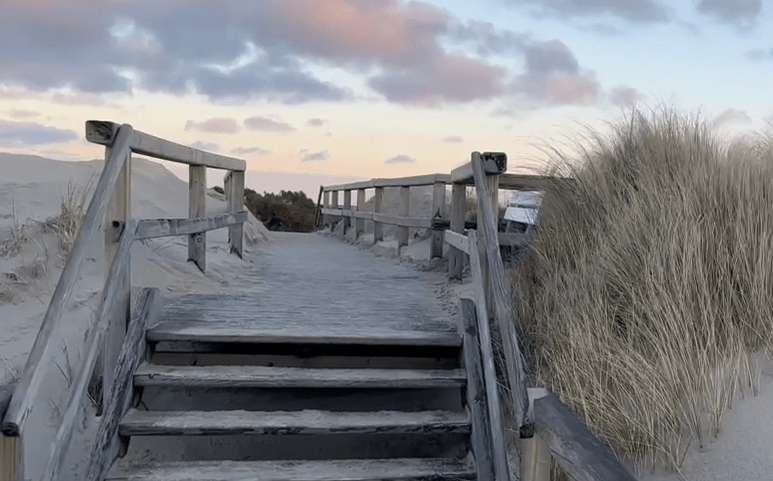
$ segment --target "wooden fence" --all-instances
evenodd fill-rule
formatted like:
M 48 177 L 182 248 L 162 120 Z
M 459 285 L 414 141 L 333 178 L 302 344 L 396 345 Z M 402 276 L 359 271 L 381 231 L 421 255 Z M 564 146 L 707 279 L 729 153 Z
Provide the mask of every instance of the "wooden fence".
M 85 330 L 88 334 L 81 345 L 69 346 L 70 352 L 82 352 L 81 366 L 74 366 L 74 375 L 60 422 L 47 459 L 35 460 L 45 465 L 42 481 L 56 480 L 62 466 L 87 386 L 96 386 L 94 391 L 103 393 L 98 401 L 103 457 L 115 456 L 120 446 L 116 425 L 128 406 L 123 398 L 126 394 L 137 353 L 144 338 L 144 330 L 137 328 L 153 315 L 154 292 L 144 291 L 138 305 L 143 319 L 130 323 L 130 248 L 133 241 L 154 237 L 188 235 L 188 258 L 204 271 L 206 263 L 206 231 L 228 227 L 231 252 L 242 256 L 243 223 L 248 219 L 243 202 L 245 161 L 204 152 L 134 130 L 131 125 L 102 121 L 87 121 L 86 138 L 90 142 L 105 146 L 105 164 L 77 237 L 54 292 L 21 378 L 16 386 L 0 388 L 0 416 L 3 434 L 0 440 L 0 481 L 26 479 L 22 465 L 24 429 L 50 368 L 54 353 L 51 336 L 58 326 L 92 239 L 99 231 L 104 231 L 106 255 L 106 279 L 95 318 Z M 184 219 L 139 220 L 131 218 L 131 153 L 139 154 L 189 165 L 189 217 Z M 206 168 L 226 170 L 225 185 L 228 207 L 227 214 L 205 217 Z
M 474 300 L 459 305 L 464 319 L 465 343 L 476 342 L 475 349 L 465 349 L 466 364 L 482 366 L 483 379 L 469 378 L 467 387 L 476 391 L 475 396 L 468 396 L 468 404 L 485 399 L 487 421 L 480 420 L 480 406 L 473 407 L 473 452 L 477 463 L 490 464 L 491 470 L 478 468 L 479 475 L 490 472 L 497 481 L 509 481 L 511 469 L 505 449 L 504 418 L 499 398 L 491 329 L 496 329 L 502 341 L 505 360 L 506 382 L 511 394 L 510 404 L 514 412 L 513 428 L 519 434 L 522 457 L 520 476 L 523 481 L 549 481 L 551 455 L 571 478 L 581 481 L 625 481 L 634 479 L 618 459 L 609 445 L 595 436 L 575 413 L 554 394 L 543 388 L 531 388 L 525 359 L 521 351 L 524 337 L 512 305 L 512 291 L 500 254 L 500 245 L 525 246 L 529 237 L 521 234 L 503 234 L 498 232 L 498 191 L 502 188 L 518 190 L 541 190 L 547 178 L 539 176 L 506 174 L 507 159 L 505 154 L 472 152 L 471 161 L 449 173 L 394 179 L 377 179 L 349 184 L 320 187 L 319 214 L 342 218 L 346 229 L 356 220 L 356 235 L 364 231 L 361 219 L 374 220 L 374 243 L 382 239 L 380 224 L 398 225 L 398 247 L 408 245 L 408 227 L 420 227 L 434 230 L 430 257 L 441 257 L 443 243 L 450 245 L 448 271 L 450 278 L 461 278 L 465 261 L 469 259 L 474 289 Z M 409 217 L 409 187 L 434 185 L 432 217 Z M 465 230 L 466 188 L 474 184 L 477 193 L 478 211 L 476 230 Z M 398 187 L 402 190 L 399 213 L 382 212 L 384 187 Z M 375 212 L 363 212 L 365 192 L 369 188 L 375 188 Z M 452 198 L 450 220 L 442 216 L 447 183 L 451 185 Z M 357 209 L 351 209 L 351 193 L 357 189 Z M 339 191 L 344 191 L 344 206 L 338 204 Z M 471 352 L 479 352 L 479 362 Z

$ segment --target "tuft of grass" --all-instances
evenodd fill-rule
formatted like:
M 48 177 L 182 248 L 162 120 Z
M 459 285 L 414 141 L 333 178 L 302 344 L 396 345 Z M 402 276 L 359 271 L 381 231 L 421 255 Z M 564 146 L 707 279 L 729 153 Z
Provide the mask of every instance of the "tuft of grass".
M 25 224 L 19 224 L 16 217 L 15 204 L 13 196 L 11 197 L 12 209 L 12 217 L 13 221 L 11 229 L 11 234 L 9 238 L 4 241 L 2 245 L 0 245 L 0 255 L 5 256 L 13 256 L 19 253 L 24 245 L 31 240 L 31 236 L 29 230 Z
M 63 195 L 60 210 L 60 214 L 50 223 L 50 227 L 56 234 L 62 258 L 67 258 L 73 247 L 84 218 L 87 206 L 86 202 L 92 186 L 93 178 L 82 189 L 70 182 L 69 182 L 66 194 Z
M 589 130 L 575 156 L 552 150 L 552 171 L 575 178 L 573 182 L 547 182 L 534 244 L 519 259 L 512 272 L 517 314 L 528 336 L 526 350 L 536 381 L 554 390 L 623 456 L 642 468 L 661 464 L 678 469 L 690 444 L 701 444 L 718 432 L 723 415 L 737 393 L 756 392 L 760 369 L 749 363 L 749 353 L 773 344 L 773 297 L 773 256 L 769 248 L 773 234 L 773 136 L 762 136 L 733 143 L 720 141 L 705 121 L 663 107 L 646 112 L 634 110 L 612 128 L 611 136 Z

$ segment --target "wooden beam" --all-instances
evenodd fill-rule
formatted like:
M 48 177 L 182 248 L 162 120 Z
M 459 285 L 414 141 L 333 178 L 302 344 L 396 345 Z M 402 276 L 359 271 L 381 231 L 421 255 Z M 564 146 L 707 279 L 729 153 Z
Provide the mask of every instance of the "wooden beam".
M 550 481 L 551 477 L 550 475 L 552 464 L 552 459 L 550 451 L 543 439 L 536 434 L 530 438 L 520 438 L 521 464 L 521 481 Z M 529 397 L 529 410 L 528 415 L 530 419 L 534 419 L 533 412 L 533 404 L 536 399 L 540 399 L 548 394 L 547 388 L 528 388 L 527 390 Z
M 451 177 L 447 174 L 430 174 L 425 175 L 397 178 L 384 178 L 374 179 L 374 187 L 403 187 L 420 186 L 433 185 L 438 182 L 449 183 Z
M 79 415 L 86 385 L 94 367 L 100 346 L 109 326 L 109 317 L 115 315 L 116 301 L 121 288 L 120 281 L 124 272 L 128 267 L 128 256 L 136 228 L 135 222 L 129 219 L 122 235 L 114 261 L 111 266 L 108 277 L 95 318 L 95 324 L 90 326 L 83 350 L 84 356 L 71 387 L 66 407 L 56 434 L 52 442 L 50 454 L 41 481 L 53 481 L 59 479 L 58 474 L 70 443 L 72 433 Z
M 331 207 L 330 198 L 330 192 L 326 190 L 323 194 L 323 212 L 325 208 L 329 208 Z M 327 227 L 329 224 L 329 216 L 327 215 L 323 215 L 322 218 L 322 223 L 323 227 Z
M 436 220 L 441 220 L 446 217 L 445 212 L 446 208 L 445 204 L 446 188 L 446 184 L 443 182 L 435 182 L 433 189 L 432 217 Z M 430 258 L 443 258 L 444 237 L 443 230 L 435 230 L 432 234 L 432 240 L 430 252 Z
M 452 186 L 452 206 L 450 224 L 450 230 L 461 235 L 464 231 L 465 227 L 466 197 L 466 186 L 455 182 Z M 448 274 L 450 279 L 461 279 L 463 273 L 464 257 L 464 253 L 453 248 L 449 253 Z
M 87 481 L 99 481 L 103 480 L 116 457 L 118 428 L 123 417 L 130 407 L 132 396 L 133 385 L 132 381 L 134 372 L 143 360 L 145 349 L 145 330 L 147 326 L 155 323 L 159 316 L 161 309 L 162 298 L 158 288 L 145 288 L 141 293 L 136 316 L 132 319 L 128 330 L 117 362 L 112 393 L 103 416 L 101 417 L 96 436 L 96 441 L 93 445 L 86 477 Z
M 475 311 L 475 304 L 471 299 L 461 298 L 458 305 L 458 312 L 464 337 L 463 344 L 463 354 L 464 366 L 467 376 L 466 402 L 471 418 L 471 445 L 474 458 L 478 481 L 494 481 L 494 465 L 491 432 L 490 427 L 485 384 L 478 332 L 478 324 Z
M 223 170 L 246 171 L 246 162 L 240 159 L 223 156 L 203 151 L 179 144 L 138 131 L 134 131 L 130 145 L 131 150 L 136 153 L 165 160 L 192 165 L 199 165 Z M 101 121 L 91 120 L 86 122 L 86 139 L 90 142 L 107 146 L 112 145 L 117 135 L 119 125 L 108 121 Z
M 324 187 L 320 186 L 318 197 L 317 206 L 315 214 L 315 218 L 314 225 L 315 229 L 320 226 L 320 221 L 322 204 L 321 204 L 323 193 Z
M 484 173 L 487 175 L 501 174 L 507 171 L 507 157 L 505 153 L 485 152 L 481 154 L 477 152 L 473 152 L 473 157 L 475 154 L 479 155 L 483 162 Z M 473 179 L 473 169 L 471 163 L 465 163 L 465 164 L 453 170 L 450 175 L 451 182 L 458 183 L 468 182 Z
M 578 481 L 635 481 L 635 479 L 619 460 L 610 446 L 605 442 L 596 437 L 571 409 L 562 402 L 554 392 L 534 402 L 535 432 L 545 441 L 557 462 L 569 477 Z
M 383 240 L 383 224 L 376 219 L 376 215 L 380 214 L 382 210 L 384 187 L 378 187 L 375 189 L 374 200 L 374 244 L 378 242 Z
M 432 227 L 432 219 L 425 217 L 407 217 L 383 214 L 375 214 L 374 212 L 373 217 L 374 220 L 382 223 L 400 226 L 406 229 L 409 227 L 418 228 L 424 228 L 428 229 Z M 408 245 L 407 244 L 400 244 L 402 245 Z
M 231 171 L 231 195 L 228 201 L 228 213 L 237 216 L 244 214 L 245 219 L 229 225 L 228 236 L 230 253 L 237 254 L 241 259 L 243 256 L 243 251 L 244 223 L 247 219 L 247 213 L 244 202 L 244 191 L 245 173 L 242 171 Z
M 404 186 L 400 188 L 400 194 L 398 212 L 400 217 L 407 218 L 410 214 L 410 187 Z M 408 227 L 401 223 L 398 228 L 397 236 L 398 246 L 398 253 L 400 252 L 400 248 L 408 245 L 409 237 L 409 227 Z
M 104 212 L 129 150 L 129 143 L 133 132 L 131 126 L 123 125 L 115 138 L 111 154 L 96 185 L 92 199 L 88 207 L 74 245 L 53 294 L 39 331 L 29 355 L 25 368 L 2 423 L 2 431 L 7 435 L 18 436 L 26 419 L 31 411 L 43 378 L 42 373 L 49 365 L 51 351 L 60 347 L 49 346 L 49 340 L 60 318 L 78 276 L 79 269 L 91 246 L 91 240 L 103 219 Z
M 480 201 L 478 226 L 484 233 L 483 239 L 489 267 L 490 286 L 495 308 L 494 317 L 502 339 L 508 378 L 515 414 L 515 422 L 522 435 L 530 433 L 533 424 L 527 415 L 529 401 L 526 389 L 525 359 L 520 349 L 523 338 L 520 326 L 514 316 L 510 286 L 505 273 L 497 242 L 497 221 L 490 202 Z M 489 191 L 484 170 L 485 161 L 479 153 L 474 152 L 471 161 L 474 171 L 474 176 L 479 199 L 489 199 Z M 470 250 L 472 254 L 475 249 L 473 243 Z
M 499 481 L 509 481 L 510 475 L 503 431 L 504 423 L 498 393 L 498 383 L 496 375 L 495 364 L 488 319 L 489 315 L 485 300 L 486 296 L 483 289 L 481 265 L 477 246 L 478 240 L 476 231 L 470 231 L 468 237 L 470 243 L 469 254 L 472 273 L 479 333 L 488 406 L 495 472 L 495 479 Z
M 375 187 L 374 179 L 363 181 L 342 184 L 332 185 L 323 187 L 324 192 L 330 192 L 340 190 L 350 189 L 371 188 Z
M 235 214 L 223 214 L 211 217 L 195 219 L 182 218 L 176 219 L 165 219 L 143 220 L 138 222 L 136 239 L 142 239 L 183 235 L 190 235 L 240 224 L 246 221 L 248 216 L 247 212 L 240 212 Z
M 344 191 L 344 210 L 351 211 L 351 190 L 348 189 Z M 345 235 L 351 225 L 351 216 L 347 216 L 343 218 L 344 222 L 344 229 L 343 231 Z
M 206 201 L 206 167 L 202 165 L 191 165 L 189 168 L 189 219 L 204 218 L 206 215 L 205 203 Z M 206 234 L 202 232 L 189 235 L 188 244 L 188 260 L 193 261 L 200 270 L 204 273 L 206 266 Z
M 466 254 L 469 254 L 470 248 L 469 240 L 467 236 L 449 230 L 444 231 L 445 235 L 445 242 L 449 244 L 449 245 Z
M 366 191 L 363 187 L 357 190 L 357 196 L 356 200 L 358 213 L 363 213 L 365 208 L 366 200 L 365 202 Z M 369 217 L 362 217 L 358 215 L 354 216 L 357 218 L 356 225 L 356 238 L 359 238 L 361 234 L 363 234 L 365 230 L 365 219 L 369 218 L 372 219 L 372 213 L 368 212 Z
M 23 438 L 19 436 L 12 437 L 0 434 L 0 481 L 24 481 L 23 468 L 23 451 L 22 444 Z

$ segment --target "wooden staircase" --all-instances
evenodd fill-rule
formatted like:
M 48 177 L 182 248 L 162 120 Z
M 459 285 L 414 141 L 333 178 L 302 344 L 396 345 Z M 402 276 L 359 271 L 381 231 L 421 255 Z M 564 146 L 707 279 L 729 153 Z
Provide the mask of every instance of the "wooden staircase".
M 268 325 L 224 315 L 222 321 L 204 320 L 196 305 L 207 301 L 198 295 L 195 301 L 184 299 L 165 309 L 160 323 L 148 329 L 146 361 L 134 373 L 134 404 L 120 423 L 119 433 L 132 456 L 117 460 L 106 478 L 112 480 L 164 480 L 411 480 L 476 479 L 476 467 L 471 448 L 472 417 L 465 394 L 468 380 L 463 359 L 462 340 L 456 325 L 438 324 L 419 331 L 415 326 L 372 325 L 347 319 L 345 324 L 323 327 L 310 322 L 295 327 Z M 223 302 L 222 296 L 211 296 L 210 302 Z

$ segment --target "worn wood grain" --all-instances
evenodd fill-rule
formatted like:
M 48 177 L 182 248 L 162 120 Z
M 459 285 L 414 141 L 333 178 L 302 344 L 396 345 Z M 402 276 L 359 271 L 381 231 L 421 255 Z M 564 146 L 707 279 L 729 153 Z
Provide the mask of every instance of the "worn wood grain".
M 361 460 L 297 461 L 206 461 L 157 463 L 113 470 L 107 479 L 113 481 L 253 481 L 257 479 L 267 481 L 368 481 L 385 480 L 428 481 L 474 479 L 474 470 L 462 460 L 430 458 L 399 458 L 395 459 Z
M 356 225 L 356 237 L 358 238 L 364 233 L 365 229 L 365 219 L 370 218 L 372 221 L 372 214 L 368 217 L 361 216 L 356 214 L 362 214 L 365 208 L 366 200 L 365 201 L 366 193 L 365 188 L 357 189 L 357 196 L 356 200 L 357 206 L 357 211 L 354 216 L 357 218 Z M 373 213 L 368 212 L 369 215 Z
M 240 410 L 218 411 L 142 411 L 134 409 L 127 413 L 120 425 L 120 433 L 124 436 L 155 435 L 234 435 L 238 434 L 271 435 L 364 434 L 399 434 L 418 433 L 423 434 L 470 433 L 470 423 L 465 412 L 438 411 L 401 412 L 395 411 L 343 412 L 312 410 L 294 411 L 248 411 Z
M 20 436 L 11 437 L 0 434 L 0 481 L 24 481 L 22 437 Z
M 492 441 L 483 369 L 474 300 L 463 298 L 459 302 L 458 314 L 460 318 L 464 336 L 463 355 L 465 368 L 468 376 L 466 394 L 467 408 L 470 412 L 471 424 L 471 444 L 478 481 L 491 481 L 495 480 Z
M 343 208 L 347 211 L 352 212 L 352 206 L 351 191 L 352 190 L 348 189 L 344 191 L 344 204 Z M 344 235 L 348 231 L 352 224 L 351 219 L 351 215 L 344 217 Z
M 408 219 L 410 214 L 410 187 L 404 186 L 400 188 L 400 191 L 398 213 L 399 216 Z M 405 222 L 398 224 L 397 238 L 398 244 L 398 249 L 408 245 L 409 235 L 409 228 Z M 427 218 L 426 220 L 430 222 L 429 227 L 431 227 L 431 219 Z
M 22 375 L 2 423 L 2 431 L 8 435 L 19 435 L 25 420 L 31 411 L 43 378 L 43 370 L 48 367 L 51 351 L 56 348 L 49 345 L 51 335 L 58 323 L 65 305 L 70 296 L 93 237 L 102 221 L 106 207 L 129 151 L 129 143 L 133 133 L 131 126 L 122 126 L 115 139 L 110 157 L 105 166 L 96 186 L 73 247 L 53 294 L 39 331 L 31 350 Z
M 243 220 L 229 225 L 228 236 L 230 253 L 238 255 L 241 258 L 243 254 L 244 223 L 247 219 L 247 212 L 244 203 L 244 191 L 245 173 L 242 171 L 231 171 L 231 194 L 228 200 L 228 213 L 240 219 L 243 215 Z
M 382 187 L 376 187 L 374 195 L 374 243 L 376 243 L 383 240 L 383 224 L 376 219 L 376 215 L 382 213 L 384 188 Z
M 434 221 L 442 220 L 446 218 L 445 210 L 446 186 L 445 182 L 436 182 L 433 187 L 432 210 L 432 217 Z M 443 256 L 444 239 L 443 230 L 439 229 L 435 229 L 432 234 L 432 238 L 430 252 L 430 258 L 442 258 Z
M 330 191 L 324 191 L 323 196 L 323 207 L 322 212 L 323 210 L 331 207 L 330 200 Z M 322 225 L 326 227 L 330 224 L 329 215 L 322 215 Z M 323 188 L 325 187 L 320 187 Z
M 302 388 L 408 388 L 455 387 L 463 385 L 467 378 L 464 369 L 444 370 L 373 369 L 329 369 L 289 368 L 254 366 L 162 366 L 143 363 L 137 370 L 134 377 L 134 384 L 144 386 L 249 387 Z
M 191 165 L 189 168 L 189 219 L 205 218 L 206 214 L 206 167 L 202 165 Z M 193 261 L 200 270 L 204 272 L 206 268 L 206 232 L 199 232 L 188 236 L 188 260 Z
M 143 360 L 145 349 L 145 340 L 144 336 L 146 325 L 154 323 L 160 313 L 162 299 L 159 291 L 156 287 L 142 290 L 139 302 L 137 315 L 132 319 L 116 364 L 114 380 L 114 384 L 111 390 L 113 394 L 108 400 L 104 415 L 101 417 L 86 472 L 86 481 L 99 481 L 103 479 L 115 458 L 117 443 L 116 437 L 119 430 L 119 424 L 128 410 L 132 399 L 133 373 Z
M 324 187 L 325 191 L 365 189 L 369 188 L 415 186 L 421 186 L 432 185 L 440 181 L 445 184 L 450 183 L 450 174 L 427 174 L 423 175 L 397 178 L 377 178 L 365 181 L 334 185 Z
M 448 229 L 445 233 L 445 242 L 449 244 L 449 245 L 466 254 L 469 254 L 470 246 L 468 237 L 464 235 L 454 232 Z
M 162 219 L 142 220 L 138 222 L 137 233 L 136 239 L 140 239 L 193 234 L 240 224 L 246 221 L 248 216 L 247 212 L 223 214 L 209 217 L 194 219 L 183 218 L 175 219 Z
M 450 230 L 457 234 L 461 235 L 464 231 L 465 227 L 465 222 L 464 218 L 466 210 L 466 188 L 463 184 L 455 183 L 452 186 L 452 206 L 450 224 Z M 448 274 L 450 279 L 461 279 L 463 271 L 464 259 L 465 253 L 456 248 L 452 248 L 449 253 Z
M 501 174 L 507 171 L 507 157 L 505 153 L 486 152 L 479 154 L 483 163 L 483 167 L 485 175 Z M 450 175 L 450 181 L 454 183 L 461 183 L 468 182 L 474 178 L 473 171 L 472 162 L 468 162 L 453 170 Z
M 136 153 L 170 161 L 192 165 L 202 165 L 212 168 L 227 170 L 242 171 L 246 170 L 246 162 L 243 160 L 206 152 L 176 143 L 135 130 L 131 140 L 131 150 Z M 91 120 L 86 122 L 86 139 L 90 142 L 102 145 L 112 145 L 117 133 L 119 125 L 112 122 Z
M 554 392 L 534 401 L 535 432 L 546 442 L 554 457 L 566 474 L 578 481 L 635 481 L 635 479 L 619 460 L 610 446 L 605 442 L 596 437 L 571 409 L 562 402 Z

